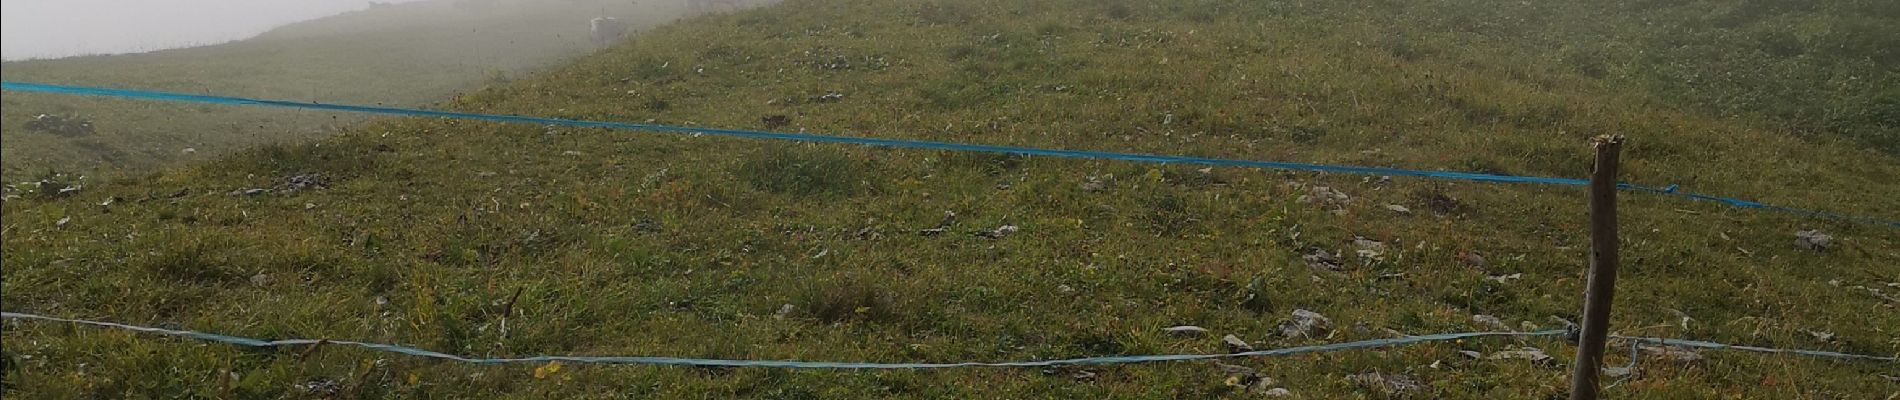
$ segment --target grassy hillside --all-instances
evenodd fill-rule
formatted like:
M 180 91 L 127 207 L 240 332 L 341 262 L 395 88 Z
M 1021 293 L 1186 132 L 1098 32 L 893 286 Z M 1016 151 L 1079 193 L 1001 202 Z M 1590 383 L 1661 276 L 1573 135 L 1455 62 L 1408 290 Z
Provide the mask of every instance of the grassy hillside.
M 550 354 L 938 362 L 1223 351 L 1219 336 L 1230 333 L 1265 348 L 1438 332 L 1498 329 L 1473 317 L 1494 316 L 1513 329 L 1549 329 L 1578 318 L 1585 247 L 1583 192 L 1573 189 L 899 150 L 406 118 L 357 125 L 318 143 L 267 147 L 154 174 L 101 182 L 64 198 L 37 196 L 4 202 L 1 299 L 9 310 L 264 337 L 324 337 L 398 343 L 481 357 Z M 1582 177 L 1591 135 L 1626 133 L 1628 180 L 1900 219 L 1900 162 L 1855 140 L 1790 134 L 1787 119 L 1761 108 L 1718 101 L 1765 86 L 1821 89 L 1796 77 L 1767 76 L 1729 86 L 1668 87 L 1658 66 L 1696 58 L 1697 46 L 1660 46 L 1662 27 L 1707 34 L 1697 9 L 1736 9 L 1738 2 L 1573 4 L 1565 2 L 1324 2 L 1092 0 L 996 1 L 791 0 L 771 8 L 672 23 L 573 64 L 463 95 L 445 107 L 470 111 L 745 128 L 786 117 L 782 130 L 982 143 Z M 338 348 L 266 352 L 47 323 L 5 323 L 6 390 L 19 397 L 762 398 L 1256 398 L 1210 362 L 1024 370 L 846 372 L 568 365 L 549 375 L 533 366 L 467 366 Z M 1623 201 L 1625 256 L 1614 333 L 1886 355 L 1900 353 L 1893 289 L 1900 281 L 1900 235 L 1889 229 L 1628 193 Z M 1555 398 L 1563 394 L 1572 347 L 1557 340 L 1479 340 L 1412 347 L 1231 362 L 1256 369 L 1301 398 Z M 1637 375 L 1606 390 L 1609 398 L 1889 398 L 1896 365 L 1710 351 L 1698 362 L 1645 357 Z M 1882 3 L 1837 2 L 1814 9 L 1768 10 L 1762 20 L 1881 15 Z M 1286 337 L 1277 326 L 1302 308 L 1330 317 L 1332 329 L 1315 337 Z M 1348 377 L 1370 372 L 1414 377 L 1423 387 L 1389 396 Z M 1527 346 L 1551 353 L 1550 361 L 1469 359 L 1460 350 L 1489 353 Z M 1794 231 L 1818 228 L 1836 237 L 1828 251 L 1794 249 Z M 1855 71 L 1854 56 L 1769 58 Z M 1209 337 L 1171 337 L 1160 328 L 1188 323 L 1213 330 Z M 1564 57 L 1586 45 L 1607 62 L 1594 67 Z M 1894 79 L 1884 63 L 1857 79 Z M 1333 262 L 1307 260 L 1318 251 L 1342 254 Z M 1706 46 L 1741 45 L 1709 33 Z
M 135 54 L 11 62 L 4 64 L 5 80 L 164 90 L 306 100 L 420 106 L 443 100 L 460 91 L 503 82 L 514 76 L 590 50 L 586 20 L 602 14 L 620 16 L 636 27 L 654 26 L 684 13 L 674 4 L 636 6 L 620 2 L 562 2 L 534 5 L 502 5 L 482 10 L 455 8 L 450 1 L 430 1 L 378 7 L 282 27 L 250 40 L 218 45 Z M 10 184 L 52 172 L 94 174 L 124 171 L 143 173 L 175 161 L 206 158 L 267 143 L 280 143 L 321 136 L 337 127 L 362 121 L 356 116 L 218 107 L 200 107 L 8 93 L 1 97 L 0 134 L 5 137 L 0 174 Z M 28 124 L 40 113 L 91 120 L 93 134 L 63 135 L 28 129 Z

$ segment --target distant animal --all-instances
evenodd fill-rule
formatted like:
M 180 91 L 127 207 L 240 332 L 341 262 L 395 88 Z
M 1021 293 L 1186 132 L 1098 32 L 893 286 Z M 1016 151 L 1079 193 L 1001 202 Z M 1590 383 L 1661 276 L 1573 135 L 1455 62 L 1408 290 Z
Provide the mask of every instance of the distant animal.
M 742 8 L 739 0 L 685 0 L 691 13 L 702 13 L 720 11 L 735 11 Z
M 593 18 L 590 22 L 591 39 L 596 46 L 604 46 L 613 42 L 619 39 L 625 34 L 626 26 L 621 22 L 614 18 L 608 17 Z

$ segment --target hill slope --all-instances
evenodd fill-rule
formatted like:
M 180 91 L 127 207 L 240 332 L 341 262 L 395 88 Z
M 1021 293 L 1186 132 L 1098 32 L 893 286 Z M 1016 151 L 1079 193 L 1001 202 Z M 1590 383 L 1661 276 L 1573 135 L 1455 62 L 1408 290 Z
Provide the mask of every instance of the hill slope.
M 1498 329 L 1473 318 L 1493 315 L 1514 329 L 1555 328 L 1554 318 L 1576 320 L 1586 242 L 1579 190 L 895 150 L 440 120 L 383 120 L 310 145 L 274 146 L 177 170 L 98 185 L 64 199 L 29 198 L 4 203 L 4 301 L 6 309 L 265 337 L 350 338 L 482 356 L 552 354 L 935 362 L 1223 351 L 1217 336 L 1230 333 L 1266 348 L 1425 333 Z M 1547 2 L 1307 3 L 1246 1 L 791 1 L 768 9 L 686 20 L 544 74 L 467 94 L 446 107 L 472 111 L 726 127 L 761 127 L 768 116 L 786 116 L 786 130 L 983 143 L 1581 177 L 1587 166 L 1585 138 L 1614 131 L 1629 135 L 1628 180 L 1883 217 L 1900 217 L 1900 162 L 1845 141 L 1791 136 L 1770 116 L 1732 117 L 1560 61 L 1561 43 L 1598 44 L 1576 30 L 1623 29 L 1658 10 Z M 570 366 L 548 376 L 529 366 L 467 366 L 341 349 L 269 353 L 44 323 L 6 323 L 7 390 L 27 397 L 136 396 L 322 397 L 298 385 L 336 381 L 342 394 L 372 397 L 758 397 L 762 398 L 1249 397 L 1212 364 L 1184 363 L 1058 369 L 857 372 Z M 1900 234 L 1877 228 L 1629 193 L 1624 201 L 1625 265 L 1614 332 L 1884 355 L 1900 353 L 1891 287 L 1900 281 Z M 1425 346 L 1232 361 L 1261 371 L 1306 398 L 1382 398 L 1347 376 L 1372 372 L 1416 377 L 1418 398 L 1550 398 L 1562 393 L 1572 347 L 1555 340 L 1479 340 Z M 1639 375 L 1607 390 L 1613 399 L 1878 397 L 1890 393 L 1893 365 L 1713 351 L 1697 363 L 1645 357 Z M 1301 308 L 1330 316 L 1332 329 L 1319 338 L 1282 336 L 1279 324 Z M 1543 348 L 1554 361 L 1472 360 L 1457 351 L 1495 352 L 1525 346 Z M 1836 236 L 1836 247 L 1819 253 L 1790 247 L 1793 231 L 1817 228 Z M 1216 331 L 1214 337 L 1174 338 L 1159 329 L 1188 323 Z M 1605 49 L 1612 60 L 1663 51 L 1638 45 Z M 256 197 L 226 194 L 246 188 L 278 189 Z
M 383 6 L 286 26 L 248 40 L 218 45 L 135 54 L 10 62 L 3 67 L 5 80 L 135 88 L 307 100 L 422 106 L 448 98 L 456 92 L 505 81 L 509 77 L 589 51 L 587 19 L 604 14 L 621 16 L 635 27 L 653 26 L 685 13 L 673 4 L 637 6 L 619 2 L 571 2 L 499 5 L 485 10 L 460 9 L 445 0 Z M 196 107 L 6 93 L 0 119 L 0 133 L 5 140 L 0 175 L 7 182 L 19 182 L 51 171 L 72 174 L 143 173 L 177 161 L 206 158 L 262 144 L 292 142 L 328 134 L 336 127 L 362 121 L 357 116 L 268 110 Z M 28 124 L 41 113 L 91 120 L 95 134 L 67 135 L 29 129 Z

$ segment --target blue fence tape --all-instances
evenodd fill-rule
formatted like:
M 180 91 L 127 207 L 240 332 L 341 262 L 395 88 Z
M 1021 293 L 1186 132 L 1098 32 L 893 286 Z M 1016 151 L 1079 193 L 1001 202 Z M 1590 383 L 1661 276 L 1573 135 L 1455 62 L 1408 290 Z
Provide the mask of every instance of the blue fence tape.
M 0 82 L 0 89 L 18 91 L 126 98 L 148 100 L 307 109 L 403 116 L 449 118 L 501 122 L 729 136 L 734 137 L 922 149 L 1162 163 L 1239 167 L 1373 175 L 1402 176 L 1501 183 L 1520 183 L 1571 186 L 1587 185 L 1589 181 L 1583 179 L 1419 170 L 1379 167 L 1351 166 L 1095 151 L 1052 149 L 930 141 L 840 136 L 583 120 L 371 106 L 288 101 L 156 91 L 13 82 Z M 1620 183 L 1621 189 L 1716 202 L 1737 207 L 1757 209 L 1900 228 L 1900 221 L 1887 220 L 1772 205 L 1734 198 L 1683 192 L 1675 185 L 1659 187 Z

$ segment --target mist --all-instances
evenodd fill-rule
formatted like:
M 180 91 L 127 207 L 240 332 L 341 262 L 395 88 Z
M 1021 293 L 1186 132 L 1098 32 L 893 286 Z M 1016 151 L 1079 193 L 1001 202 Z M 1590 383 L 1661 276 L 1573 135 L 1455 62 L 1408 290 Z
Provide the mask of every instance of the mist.
M 369 7 L 371 0 L 177 0 L 155 1 L 93 0 L 0 0 L 0 41 L 1 57 L 7 60 L 56 58 L 83 55 L 132 53 L 220 43 L 247 38 L 282 25 Z M 416 0 L 383 0 L 382 3 L 398 3 Z

